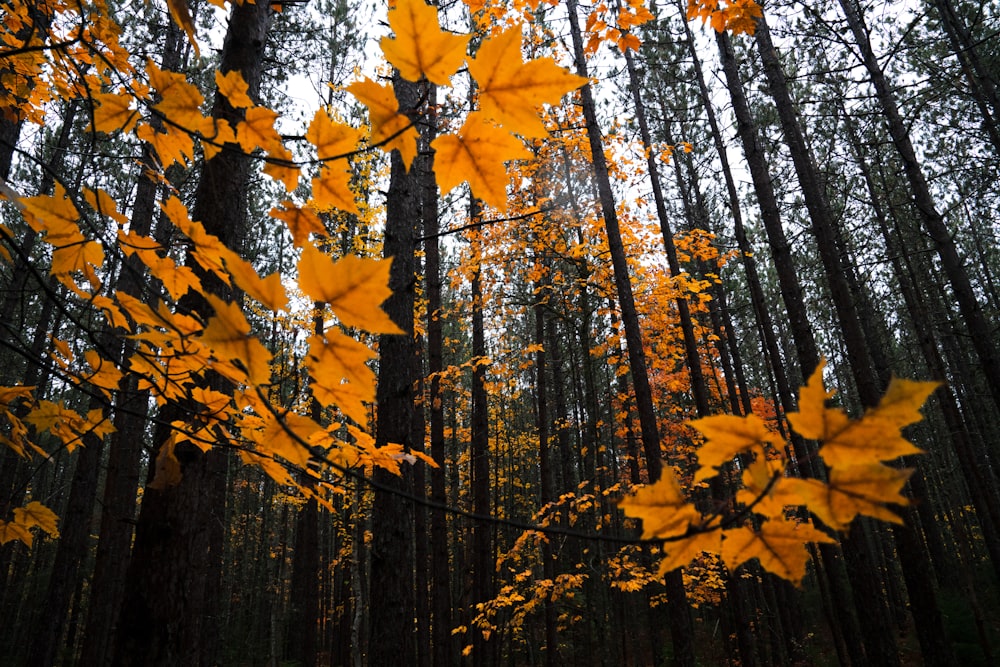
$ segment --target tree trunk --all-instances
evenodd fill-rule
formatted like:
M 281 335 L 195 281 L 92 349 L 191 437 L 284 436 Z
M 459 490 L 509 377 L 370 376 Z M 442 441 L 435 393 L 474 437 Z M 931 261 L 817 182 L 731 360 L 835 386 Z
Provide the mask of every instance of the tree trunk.
M 174 450 L 181 465 L 182 480 L 173 487 L 145 489 L 115 644 L 114 663 L 120 665 L 213 665 L 218 644 L 220 621 L 216 614 L 221 571 L 227 463 L 227 453 L 214 449 L 204 453 L 191 443 L 183 443 Z M 206 162 L 196 193 L 193 217 L 231 249 L 240 250 L 245 232 L 246 207 L 251 161 L 236 145 L 227 145 L 217 156 Z M 234 5 L 222 51 L 221 72 L 240 71 L 252 97 L 259 95 L 264 50 L 271 21 L 271 8 L 265 3 Z M 212 117 L 228 119 L 234 127 L 241 115 L 217 92 Z M 206 320 L 210 313 L 203 298 L 185 298 L 187 306 Z M 183 406 L 168 404 L 161 415 L 165 423 L 185 416 Z M 203 276 L 203 285 L 221 297 L 232 299 L 225 287 Z M 157 427 L 156 442 L 161 446 L 169 435 L 168 428 Z M 214 389 L 228 392 L 228 384 L 215 377 L 210 379 Z
M 414 446 L 412 429 L 415 407 L 414 384 L 419 372 L 414 329 L 416 227 L 421 219 L 421 181 L 414 171 L 407 171 L 398 151 L 393 151 L 387 206 L 384 256 L 393 258 L 389 285 L 393 293 L 382 307 L 406 335 L 381 335 L 379 344 L 380 366 L 376 398 L 378 408 L 375 444 L 380 447 L 392 443 L 401 443 L 407 452 Z M 390 491 L 376 490 L 372 510 L 371 574 L 370 584 L 368 660 L 370 665 L 416 664 L 417 655 L 416 644 L 413 532 L 413 507 L 409 501 Z M 393 81 L 400 109 L 413 111 L 420 96 L 418 85 L 404 80 L 397 73 Z M 381 485 L 407 493 L 412 492 L 412 472 L 404 467 L 400 477 L 380 469 L 374 471 L 375 478 Z
M 618 222 L 614 198 L 603 150 L 603 144 L 592 92 L 589 83 L 581 89 L 583 111 L 586 122 L 594 174 L 597 183 L 608 242 L 614 268 L 615 284 L 625 332 L 629 363 L 633 381 L 643 445 L 645 451 L 650 483 L 658 480 L 662 470 L 660 440 L 649 382 L 641 331 L 633 297 L 628 266 Z M 675 664 L 681 667 L 694 666 L 694 655 L 693 624 L 684 588 L 682 572 L 678 569 L 667 574 L 665 581 Z M 588 77 L 576 0 L 567 1 L 577 74 Z

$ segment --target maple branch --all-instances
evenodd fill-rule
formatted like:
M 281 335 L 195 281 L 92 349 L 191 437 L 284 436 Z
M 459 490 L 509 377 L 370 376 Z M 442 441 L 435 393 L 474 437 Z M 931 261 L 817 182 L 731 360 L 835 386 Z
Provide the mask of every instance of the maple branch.
M 481 220 L 454 228 L 444 230 L 437 233 L 416 238 L 416 242 L 423 242 L 434 239 L 485 226 L 503 222 L 511 222 L 529 219 L 535 216 L 550 212 L 554 210 L 559 210 L 564 207 L 559 206 L 549 206 L 515 216 L 485 220 Z

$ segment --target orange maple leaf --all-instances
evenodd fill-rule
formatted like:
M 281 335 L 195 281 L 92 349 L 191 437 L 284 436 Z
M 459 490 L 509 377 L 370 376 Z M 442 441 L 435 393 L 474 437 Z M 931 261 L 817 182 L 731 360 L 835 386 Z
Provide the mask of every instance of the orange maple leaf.
M 538 114 L 538 106 L 544 103 L 555 104 L 568 92 L 586 84 L 587 80 L 556 65 L 552 58 L 544 57 L 524 62 L 521 52 L 522 36 L 520 26 L 514 26 L 495 37 L 484 41 L 475 58 L 468 66 L 479 87 L 479 95 L 482 111 L 486 116 L 497 121 L 509 131 L 533 138 L 546 136 L 547 132 Z
M 643 539 L 676 537 L 685 533 L 691 524 L 699 522 L 702 516 L 695 507 L 687 501 L 673 472 L 672 467 L 664 466 L 660 480 L 654 484 L 642 487 L 632 494 L 620 500 L 619 505 L 628 517 L 643 519 Z
M 436 9 L 420 0 L 397 0 L 395 7 L 390 10 L 388 16 L 389 24 L 395 34 L 395 38 L 386 37 L 381 40 L 382 49 L 388 61 L 397 68 L 402 76 L 411 81 L 418 81 L 423 77 L 437 85 L 448 85 L 450 76 L 456 72 L 465 58 L 465 52 L 469 35 L 455 35 L 441 30 Z
M 419 135 L 409 118 L 399 112 L 398 102 L 392 85 L 381 85 L 367 78 L 352 84 L 347 89 L 368 108 L 371 125 L 371 144 L 381 146 L 386 153 L 398 148 L 404 164 L 408 168 L 417 153 L 417 140 Z
M 501 212 L 505 211 L 507 206 L 507 189 L 510 179 L 505 166 L 505 162 L 532 157 L 520 141 L 507 130 L 498 127 L 480 112 L 470 113 L 458 134 L 445 134 L 434 140 L 431 145 L 436 152 L 435 170 L 438 183 L 443 195 L 462 182 L 468 181 L 473 194 Z
M 348 255 L 335 262 L 328 256 L 311 245 L 305 245 L 298 264 L 299 286 L 312 300 L 327 303 L 334 311 L 344 325 L 363 329 L 373 333 L 399 334 L 404 333 L 379 306 L 392 293 L 387 284 L 392 259 L 379 260 Z

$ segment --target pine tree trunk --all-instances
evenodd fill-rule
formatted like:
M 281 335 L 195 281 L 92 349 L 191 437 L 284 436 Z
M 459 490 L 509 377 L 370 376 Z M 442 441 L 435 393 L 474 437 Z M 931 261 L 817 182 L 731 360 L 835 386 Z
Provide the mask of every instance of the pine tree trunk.
M 406 451 L 413 447 L 412 434 L 415 407 L 414 384 L 419 372 L 414 332 L 415 277 L 415 247 L 417 226 L 420 221 L 421 181 L 415 172 L 407 171 L 398 152 L 393 151 L 387 205 L 384 256 L 393 258 L 389 285 L 393 292 L 382 307 L 406 335 L 381 335 L 379 344 L 380 366 L 376 396 L 377 406 L 376 447 L 400 442 Z M 368 660 L 371 665 L 416 664 L 417 654 L 416 644 L 413 532 L 413 508 L 411 502 L 390 491 L 376 490 L 372 510 L 371 574 L 370 583 Z M 420 94 L 418 86 L 396 75 L 394 86 L 401 110 L 415 110 Z M 404 467 L 401 477 L 377 468 L 373 475 L 381 485 L 407 493 L 412 492 L 412 472 Z
M 627 261 L 619 227 L 614 199 L 604 155 L 602 139 L 592 92 L 589 84 L 581 89 L 583 111 L 586 123 L 594 174 L 598 188 L 609 248 L 614 268 L 615 284 L 625 332 L 628 354 L 650 482 L 658 481 L 662 470 L 660 440 L 643 347 L 642 335 L 634 302 Z M 665 581 L 675 664 L 681 667 L 694 666 L 693 624 L 687 601 L 681 570 L 667 573 Z M 576 0 L 567 1 L 577 74 L 588 77 Z
M 214 665 L 221 623 L 217 615 L 223 541 L 227 453 L 213 449 L 205 453 L 190 443 L 183 443 L 174 450 L 181 465 L 181 481 L 175 486 L 157 489 L 146 487 L 142 503 L 115 644 L 113 661 L 119 665 Z M 242 248 L 251 160 L 232 144 L 205 164 L 196 194 L 193 218 L 202 222 L 206 231 L 237 252 Z M 271 21 L 271 8 L 265 3 L 234 5 L 222 51 L 221 72 L 238 70 L 248 84 L 251 97 L 259 95 L 264 50 Z M 234 127 L 241 115 L 218 93 L 211 115 L 227 119 Z M 184 305 L 207 320 L 209 310 L 203 298 L 184 298 Z M 160 415 L 164 424 L 186 415 L 182 406 L 167 404 Z M 225 299 L 232 298 L 224 286 L 202 275 L 204 286 Z M 157 427 L 156 443 L 165 443 L 169 427 Z M 228 392 L 228 383 L 212 377 L 213 389 Z

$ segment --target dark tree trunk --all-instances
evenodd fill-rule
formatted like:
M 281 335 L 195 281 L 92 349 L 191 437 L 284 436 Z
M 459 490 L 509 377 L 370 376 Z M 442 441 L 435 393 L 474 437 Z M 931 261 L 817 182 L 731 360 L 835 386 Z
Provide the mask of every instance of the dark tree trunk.
M 119 665 L 214 665 L 221 624 L 217 614 L 220 584 L 226 486 L 227 454 L 214 448 L 204 453 L 191 443 L 182 443 L 174 450 L 181 465 L 181 480 L 177 485 L 159 489 L 147 487 L 144 494 L 116 639 L 113 661 Z M 231 249 L 240 252 L 245 232 L 247 194 L 251 160 L 232 144 L 206 163 L 196 193 L 193 217 Z M 264 50 L 271 21 L 271 7 L 265 3 L 234 5 L 222 53 L 221 72 L 240 71 L 253 98 L 259 94 Z M 220 93 L 216 95 L 212 116 L 227 119 L 234 127 L 241 116 Z M 184 304 L 205 319 L 211 314 L 205 300 L 188 294 Z M 185 415 L 184 407 L 168 403 L 160 416 L 166 424 Z M 233 298 L 223 286 L 203 275 L 203 285 L 225 299 Z M 168 428 L 157 428 L 156 441 L 160 446 L 169 438 Z M 209 378 L 214 389 L 228 392 L 228 384 L 218 378 Z
M 384 255 L 393 259 L 389 285 L 393 293 L 382 307 L 406 335 L 384 335 L 379 338 L 380 366 L 376 398 L 378 407 L 375 444 L 380 447 L 392 443 L 402 443 L 406 452 L 412 448 L 415 403 L 414 384 L 419 372 L 416 342 L 413 336 L 416 277 L 415 243 L 421 216 L 422 182 L 414 171 L 407 172 L 398 151 L 393 151 L 388 195 Z M 416 643 L 413 532 L 413 507 L 409 501 L 388 490 L 377 490 L 372 509 L 372 527 L 368 657 L 371 665 L 416 664 L 417 655 Z M 420 95 L 418 85 L 396 75 L 394 85 L 401 110 L 415 110 Z M 407 494 L 412 492 L 412 472 L 404 467 L 401 478 L 376 468 L 375 478 L 381 485 Z
M 428 167 L 420 172 L 423 177 L 423 226 L 425 256 L 424 269 L 427 298 L 427 347 L 428 399 L 430 454 L 439 467 L 431 469 L 430 498 L 435 505 L 446 505 L 446 461 L 443 400 L 440 374 L 443 369 L 442 283 L 439 240 L 438 190 L 433 171 L 433 154 L 429 152 L 427 156 Z M 431 553 L 431 586 L 433 665 L 450 665 L 454 663 L 454 641 L 451 634 L 452 625 L 451 600 L 451 570 L 449 560 L 447 517 L 443 511 L 433 510 L 430 517 Z M 432 115 L 425 131 L 424 141 L 428 144 L 433 140 L 434 116 Z M 432 86 L 428 98 L 429 113 L 433 114 L 436 107 L 436 86 Z
M 643 447 L 645 451 L 650 483 L 658 480 L 662 470 L 660 440 L 649 382 L 641 331 L 633 297 L 628 266 L 617 217 L 615 203 L 603 149 L 603 143 L 592 92 L 589 84 L 581 89 L 583 113 L 586 121 L 594 174 L 597 183 L 608 242 L 614 269 L 616 290 L 624 328 L 630 368 L 632 374 Z M 678 569 L 667 574 L 665 580 L 675 663 L 681 667 L 694 665 L 693 623 L 687 601 L 681 571 Z M 576 0 L 569 0 L 567 4 L 571 30 L 577 74 L 588 77 Z

